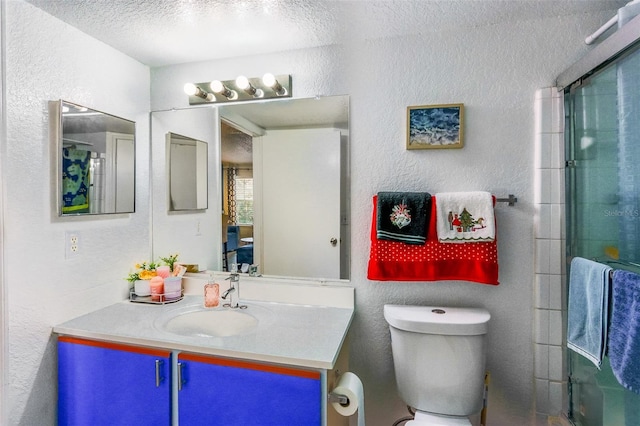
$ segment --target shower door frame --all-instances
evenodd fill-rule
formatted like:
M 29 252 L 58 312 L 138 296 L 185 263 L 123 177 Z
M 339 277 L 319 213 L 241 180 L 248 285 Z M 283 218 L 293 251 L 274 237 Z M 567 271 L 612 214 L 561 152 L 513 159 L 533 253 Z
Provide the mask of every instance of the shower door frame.
M 575 193 L 576 169 L 573 161 L 575 150 L 572 141 L 576 131 L 575 126 L 575 107 L 573 100 L 576 90 L 589 84 L 590 77 L 602 70 L 612 63 L 632 53 L 636 53 L 640 43 L 640 16 L 637 16 L 620 29 L 598 45 L 580 60 L 557 77 L 555 87 L 564 92 L 565 126 L 564 142 L 567 161 L 565 165 L 565 206 L 567 207 L 565 221 L 567 227 L 565 251 L 568 260 L 573 255 L 572 248 L 576 246 L 576 234 L 572 228 L 575 223 L 577 213 L 575 203 L 571 202 L 570 197 Z M 568 392 L 568 417 L 573 424 L 574 412 L 572 393 L 572 376 L 571 367 L 572 363 L 568 362 L 569 369 L 567 378 Z
M 581 59 L 559 75 L 556 79 L 556 87 L 560 90 L 566 89 L 573 84 L 602 68 L 625 52 L 634 47 L 640 40 L 640 14 L 628 22 L 621 28 L 609 37 L 596 46 Z

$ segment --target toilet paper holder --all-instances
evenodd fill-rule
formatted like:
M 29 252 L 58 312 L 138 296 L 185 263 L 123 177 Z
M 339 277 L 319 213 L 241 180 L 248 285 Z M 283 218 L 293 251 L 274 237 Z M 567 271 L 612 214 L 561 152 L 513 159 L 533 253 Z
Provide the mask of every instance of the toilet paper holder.
M 331 403 L 338 403 L 343 406 L 348 406 L 349 404 L 349 398 L 345 395 L 333 392 L 328 393 L 328 402 Z

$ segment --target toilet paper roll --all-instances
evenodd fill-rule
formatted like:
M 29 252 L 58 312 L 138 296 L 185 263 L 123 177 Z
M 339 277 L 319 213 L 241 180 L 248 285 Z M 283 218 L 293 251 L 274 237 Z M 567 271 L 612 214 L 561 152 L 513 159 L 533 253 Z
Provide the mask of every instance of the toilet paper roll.
M 358 414 L 358 426 L 365 426 L 364 415 L 364 392 L 362 383 L 358 376 L 350 372 L 347 372 L 341 375 L 336 386 L 332 391 L 332 393 L 346 396 L 349 400 L 348 404 L 344 405 L 336 402 L 331 403 L 336 412 L 343 416 L 352 416 L 357 410 Z

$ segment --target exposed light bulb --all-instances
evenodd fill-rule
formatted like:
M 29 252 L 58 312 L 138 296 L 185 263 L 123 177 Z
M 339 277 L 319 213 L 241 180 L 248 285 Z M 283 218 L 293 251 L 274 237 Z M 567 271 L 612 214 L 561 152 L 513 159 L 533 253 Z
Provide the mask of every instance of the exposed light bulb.
M 215 93 L 221 93 L 223 92 L 225 88 L 222 82 L 218 80 L 215 80 L 211 82 L 210 85 L 211 90 Z
M 184 90 L 187 95 L 192 96 L 196 96 L 211 102 L 211 101 L 215 101 L 215 97 L 212 93 L 206 92 L 201 89 L 193 83 L 186 83 L 184 86 Z
M 184 86 L 184 91 L 187 95 L 191 96 L 195 96 L 198 91 L 198 87 L 195 84 L 191 83 L 186 83 Z
M 269 87 L 273 87 L 277 80 L 276 80 L 274 75 L 270 73 L 266 73 L 265 75 L 264 73 L 263 80 L 262 78 L 264 84 Z
M 241 74 L 235 81 L 236 86 L 255 98 L 260 98 L 264 96 L 264 92 L 260 89 L 258 89 L 252 85 L 247 77 Z
M 235 82 L 237 87 L 243 90 L 247 89 L 251 86 L 247 77 L 243 75 L 241 75 L 236 78 Z
M 277 81 L 274 75 L 270 73 L 265 73 L 262 79 L 264 85 L 272 88 L 278 96 L 283 96 L 287 94 L 287 90 Z
M 231 90 L 227 87 L 219 80 L 215 80 L 210 83 L 210 87 L 213 92 L 221 95 L 225 97 L 229 100 L 234 100 L 238 98 L 237 92 Z

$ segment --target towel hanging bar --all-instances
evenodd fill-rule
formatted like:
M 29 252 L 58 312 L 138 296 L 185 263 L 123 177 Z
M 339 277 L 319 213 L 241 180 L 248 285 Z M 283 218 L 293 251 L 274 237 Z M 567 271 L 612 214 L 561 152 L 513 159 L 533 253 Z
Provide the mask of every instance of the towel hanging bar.
M 627 266 L 640 268 L 640 263 L 634 262 L 629 260 L 623 259 L 618 258 L 618 259 L 611 258 L 593 257 L 592 260 L 596 262 L 608 264 L 606 263 L 613 263 L 622 265 Z
M 509 206 L 514 206 L 515 204 L 518 200 L 513 194 L 509 194 L 508 197 L 509 198 L 496 198 L 496 202 L 504 202 L 508 203 Z
M 611 267 L 615 270 L 616 269 L 624 270 L 639 273 L 640 271 L 640 265 L 639 263 L 623 259 L 604 258 L 598 257 L 593 257 L 592 259 L 593 261 L 607 265 Z M 610 273 L 610 278 L 612 278 L 613 272 L 612 270 Z M 617 267 L 613 265 L 621 265 Z

